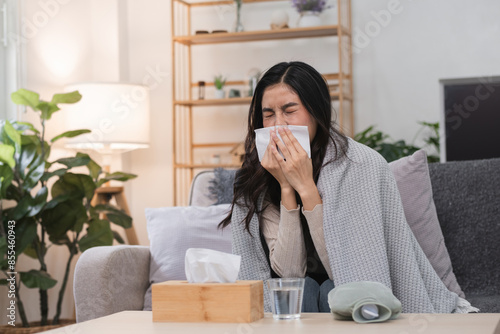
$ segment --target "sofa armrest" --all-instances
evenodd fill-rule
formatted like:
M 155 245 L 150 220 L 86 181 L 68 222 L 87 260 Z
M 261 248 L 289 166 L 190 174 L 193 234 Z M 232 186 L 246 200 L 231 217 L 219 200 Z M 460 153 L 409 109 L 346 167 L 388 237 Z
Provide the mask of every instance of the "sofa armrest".
M 150 256 L 149 247 L 123 245 L 121 246 L 110 246 L 96 247 L 86 250 L 80 257 L 75 267 L 74 282 L 74 289 L 75 305 L 77 322 L 89 320 L 126 310 L 143 310 L 144 295 L 149 285 L 149 272 Z

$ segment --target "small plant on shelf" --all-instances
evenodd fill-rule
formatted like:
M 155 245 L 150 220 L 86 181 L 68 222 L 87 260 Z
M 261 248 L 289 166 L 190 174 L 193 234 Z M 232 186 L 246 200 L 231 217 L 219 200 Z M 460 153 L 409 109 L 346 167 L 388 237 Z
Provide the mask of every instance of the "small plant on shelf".
M 214 85 L 216 89 L 215 94 L 216 98 L 224 98 L 225 94 L 224 89 L 226 82 L 226 78 L 222 75 L 218 75 L 214 77 Z

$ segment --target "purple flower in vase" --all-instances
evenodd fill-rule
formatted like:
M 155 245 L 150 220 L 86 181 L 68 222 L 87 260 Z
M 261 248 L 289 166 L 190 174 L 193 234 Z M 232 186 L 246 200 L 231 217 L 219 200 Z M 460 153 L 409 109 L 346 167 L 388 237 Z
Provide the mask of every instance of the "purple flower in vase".
M 307 11 L 311 11 L 315 12 L 320 13 L 324 10 L 329 8 L 331 8 L 326 6 L 326 1 L 324 0 L 292 0 L 292 4 L 297 10 L 300 13 Z

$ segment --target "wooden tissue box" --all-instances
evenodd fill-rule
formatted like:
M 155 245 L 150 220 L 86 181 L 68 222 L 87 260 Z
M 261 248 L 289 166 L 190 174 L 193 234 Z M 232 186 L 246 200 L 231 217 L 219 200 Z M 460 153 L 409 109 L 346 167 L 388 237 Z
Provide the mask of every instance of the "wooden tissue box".
M 161 283 L 152 284 L 152 310 L 154 322 L 209 322 L 232 323 L 246 323 L 258 320 L 264 317 L 263 294 L 263 281 L 237 281 L 233 283 L 189 283 L 185 281 L 168 281 Z

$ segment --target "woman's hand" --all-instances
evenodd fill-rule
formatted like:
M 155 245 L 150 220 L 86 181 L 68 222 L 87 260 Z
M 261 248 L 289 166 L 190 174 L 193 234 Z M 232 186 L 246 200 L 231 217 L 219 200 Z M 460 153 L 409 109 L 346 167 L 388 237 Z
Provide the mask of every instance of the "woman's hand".
M 272 150 L 276 151 L 276 144 L 274 140 L 273 141 L 273 136 L 277 137 L 274 131 L 271 130 L 271 139 L 265 152 L 262 160 L 261 165 L 279 182 L 281 189 L 288 188 L 293 189 L 289 183 L 284 175 L 279 163 Z M 283 160 L 283 159 L 278 152 L 279 159 Z
M 312 160 L 308 157 L 307 153 L 288 128 L 281 128 L 278 130 L 283 142 L 279 139 L 276 133 L 272 132 L 270 143 L 274 143 L 266 152 L 270 149 L 274 159 L 279 164 L 279 176 L 283 175 L 287 182 L 300 196 L 305 210 L 313 210 L 316 205 L 322 203 L 322 201 L 313 178 L 313 173 Z M 278 151 L 276 145 L 284 156 L 282 157 Z M 275 171 L 278 168 L 274 167 Z
M 306 152 L 288 128 L 281 128 L 278 130 L 283 141 L 274 133 L 271 134 L 271 140 L 274 144 L 271 149 L 275 160 L 278 162 L 281 171 L 289 184 L 301 195 L 307 187 L 314 186 L 312 161 L 308 156 Z M 277 146 L 283 155 L 283 158 L 275 147 Z

